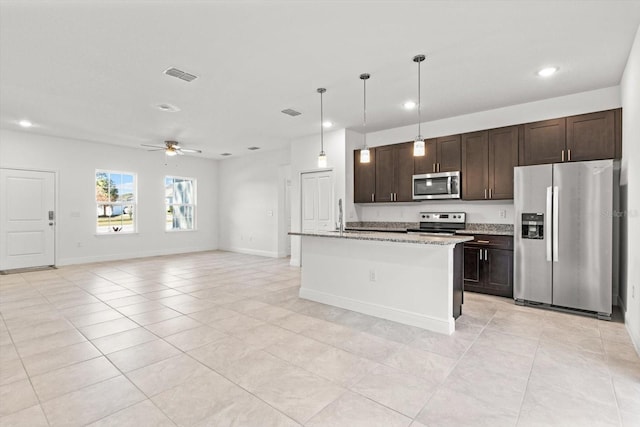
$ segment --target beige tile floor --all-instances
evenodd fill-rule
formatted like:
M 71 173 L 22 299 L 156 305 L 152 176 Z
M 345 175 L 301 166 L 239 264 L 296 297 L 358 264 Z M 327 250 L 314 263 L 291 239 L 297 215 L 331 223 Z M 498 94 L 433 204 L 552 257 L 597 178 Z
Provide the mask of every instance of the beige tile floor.
M 300 270 L 289 266 L 287 259 L 272 259 L 222 252 L 201 253 L 64 267 L 57 270 L 0 276 L 0 426 L 9 426 L 279 426 L 556 426 L 640 426 L 640 362 L 623 324 L 516 306 L 510 300 L 468 293 L 454 336 L 446 336 L 297 298 Z

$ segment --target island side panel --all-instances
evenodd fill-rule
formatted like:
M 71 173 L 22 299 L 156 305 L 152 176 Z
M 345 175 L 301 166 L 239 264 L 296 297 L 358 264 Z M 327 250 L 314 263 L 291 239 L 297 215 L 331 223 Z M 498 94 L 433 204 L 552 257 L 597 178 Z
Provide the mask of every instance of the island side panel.
M 302 236 L 302 271 L 300 297 L 447 334 L 453 333 L 455 326 L 453 315 L 454 245 L 437 245 L 328 238 L 313 236 Z

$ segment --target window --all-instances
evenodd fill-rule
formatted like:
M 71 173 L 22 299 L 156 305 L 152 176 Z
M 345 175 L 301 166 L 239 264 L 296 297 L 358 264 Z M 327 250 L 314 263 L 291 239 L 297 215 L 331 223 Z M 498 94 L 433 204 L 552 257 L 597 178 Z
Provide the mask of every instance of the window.
M 96 231 L 98 234 L 121 233 L 136 233 L 136 175 L 132 173 L 97 170 L 95 175 L 96 193 L 97 217 L 97 226 Z
M 191 178 L 185 178 L 166 176 L 165 181 L 166 221 L 166 231 L 181 230 L 195 230 L 196 199 L 196 180 Z

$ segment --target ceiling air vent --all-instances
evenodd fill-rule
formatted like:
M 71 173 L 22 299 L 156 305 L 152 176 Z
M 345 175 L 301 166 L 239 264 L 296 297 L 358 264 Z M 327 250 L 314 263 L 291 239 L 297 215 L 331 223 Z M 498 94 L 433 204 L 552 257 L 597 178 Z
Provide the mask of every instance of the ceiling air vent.
M 292 109 L 286 109 L 281 111 L 283 113 L 293 117 L 300 115 L 301 115 L 301 113 Z
M 224 152 L 226 153 L 222 153 L 219 155 L 224 156 L 231 156 L 232 154 L 233 153 Z
M 252 146 L 250 147 L 247 148 L 247 149 L 252 151 L 260 149 L 260 147 Z
M 164 71 L 165 74 L 171 76 L 178 78 L 185 81 L 190 82 L 196 79 L 197 77 L 198 76 L 183 71 L 173 67 Z

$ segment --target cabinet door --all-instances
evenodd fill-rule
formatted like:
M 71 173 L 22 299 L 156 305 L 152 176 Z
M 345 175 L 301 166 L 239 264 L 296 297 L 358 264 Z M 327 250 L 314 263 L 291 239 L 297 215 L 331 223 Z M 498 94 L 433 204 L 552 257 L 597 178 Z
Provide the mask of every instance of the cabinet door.
M 395 191 L 395 186 L 396 180 L 395 175 L 396 151 L 394 145 L 386 146 L 376 147 L 375 176 L 375 202 L 391 202 Z
M 614 110 L 606 111 L 569 117 L 567 117 L 566 122 L 567 128 L 566 132 L 567 138 L 567 156 L 566 160 L 575 161 L 596 160 L 614 158 L 616 149 L 615 144 L 615 115 Z
M 463 277 L 466 286 L 468 284 L 479 285 L 481 280 L 480 263 L 480 251 L 483 250 L 476 247 L 471 247 L 465 245 L 463 251 L 464 249 L 464 268 Z
M 489 131 L 488 154 L 488 186 L 491 191 L 490 196 L 491 199 L 513 199 L 514 167 L 516 167 L 518 160 L 518 148 L 519 126 L 514 126 L 498 129 L 493 129 Z
M 423 156 L 414 157 L 414 174 L 423 174 L 432 173 L 436 172 L 437 152 L 436 145 L 436 139 L 426 139 L 425 142 L 425 155 Z
M 437 170 L 439 172 L 445 172 L 460 171 L 461 167 L 461 140 L 460 135 L 453 135 L 451 136 L 437 138 L 437 161 L 438 165 Z
M 513 296 L 513 251 L 497 249 L 486 249 L 486 259 L 483 266 L 484 278 L 484 287 L 494 295 L 509 297 Z
M 563 161 L 563 156 L 562 154 L 565 150 L 565 128 L 566 118 L 561 118 L 526 124 L 524 126 L 524 136 L 520 150 L 520 165 L 528 165 L 558 163 Z M 567 158 L 565 152 L 564 161 Z
M 461 173 L 462 187 L 462 198 L 466 200 L 475 200 L 486 199 L 488 196 L 488 151 L 488 132 L 486 131 L 462 134 L 462 169 Z
M 370 163 L 360 163 L 360 150 L 355 150 L 354 155 L 354 203 L 369 203 L 374 202 L 375 186 L 375 149 L 370 148 Z
M 396 196 L 395 201 L 402 202 L 413 201 L 413 195 L 412 188 L 413 186 L 412 179 L 414 172 L 413 142 L 396 145 L 397 156 L 396 154 L 396 191 L 395 189 Z

